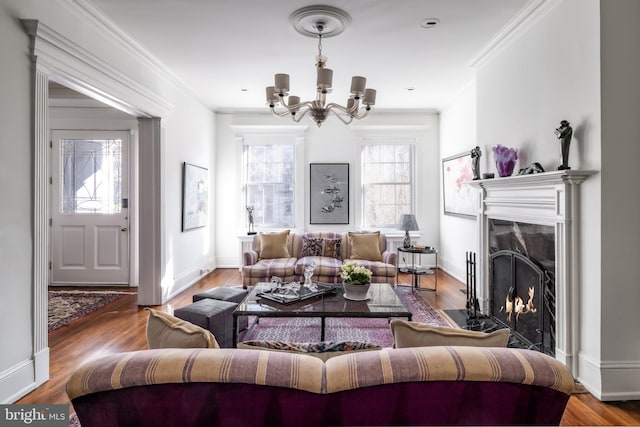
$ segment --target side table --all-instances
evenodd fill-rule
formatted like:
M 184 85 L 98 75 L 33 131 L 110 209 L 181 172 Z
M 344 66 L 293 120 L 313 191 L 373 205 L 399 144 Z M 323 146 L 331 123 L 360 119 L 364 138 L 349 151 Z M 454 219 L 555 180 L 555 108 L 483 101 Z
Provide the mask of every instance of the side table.
M 437 291 L 438 276 L 437 271 L 433 271 L 432 269 L 421 265 L 421 261 L 422 255 L 435 255 L 435 269 L 437 270 L 438 266 L 437 251 L 435 247 L 426 246 L 424 249 L 416 249 L 412 247 L 408 248 L 398 247 L 396 260 L 397 264 L 396 283 L 398 283 L 397 276 L 398 272 L 407 273 L 412 275 L 412 289 L 422 290 Z M 435 274 L 435 288 L 420 288 L 420 276 L 425 275 L 430 275 Z M 406 257 L 410 254 L 411 257 L 410 264 L 407 264 Z M 417 256 L 417 263 L 415 262 Z

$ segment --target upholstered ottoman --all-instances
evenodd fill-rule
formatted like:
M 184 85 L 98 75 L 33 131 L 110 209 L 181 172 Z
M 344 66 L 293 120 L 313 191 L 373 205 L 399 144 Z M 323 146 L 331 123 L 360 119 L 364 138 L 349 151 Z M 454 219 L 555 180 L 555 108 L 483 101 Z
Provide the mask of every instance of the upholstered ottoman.
M 193 295 L 193 303 L 204 299 L 211 299 L 239 303 L 243 301 L 248 294 L 248 290 L 237 287 L 218 287 L 202 292 Z M 244 316 L 238 317 L 238 330 L 241 331 L 248 328 L 248 317 Z
M 247 296 L 248 290 L 240 288 L 223 286 L 224 287 L 218 287 L 202 292 L 193 295 L 193 303 L 203 299 L 214 299 L 239 303 Z
M 237 303 L 212 299 L 203 299 L 184 307 L 174 310 L 174 316 L 187 321 L 204 328 L 213 333 L 220 347 L 229 348 L 233 346 L 232 340 L 233 312 L 237 306 Z

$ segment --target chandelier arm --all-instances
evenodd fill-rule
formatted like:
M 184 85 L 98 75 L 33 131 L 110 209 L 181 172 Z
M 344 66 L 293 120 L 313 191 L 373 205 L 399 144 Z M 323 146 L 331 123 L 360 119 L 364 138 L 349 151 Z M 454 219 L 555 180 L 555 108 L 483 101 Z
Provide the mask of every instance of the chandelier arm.
M 357 105 L 355 109 L 353 108 L 348 108 L 336 103 L 329 103 L 326 108 L 329 111 L 335 109 L 337 109 L 344 113 L 348 115 L 352 115 L 356 113 L 357 111 Z
M 330 112 L 346 125 L 350 124 L 352 121 L 354 116 L 350 115 L 348 120 L 345 119 L 335 111 L 332 109 L 327 108 L 327 112 Z M 338 104 L 332 104 L 335 106 Z M 339 104 L 338 107 L 340 107 Z
M 307 106 L 301 114 L 292 114 L 292 119 L 295 123 L 299 123 L 302 118 L 311 110 L 311 107 Z
M 341 117 L 333 110 L 335 109 L 339 110 L 353 118 L 360 120 L 368 116 L 369 112 L 372 109 L 369 107 L 365 107 L 363 113 L 358 113 L 357 111 L 351 112 L 351 109 L 348 109 L 343 106 L 334 103 L 330 103 L 327 107 L 327 111 L 332 111 L 336 116 Z
M 276 116 L 281 117 L 285 116 L 290 114 L 290 111 L 288 109 L 284 111 L 280 112 L 276 111 L 275 108 L 276 107 L 270 107 L 271 112 Z

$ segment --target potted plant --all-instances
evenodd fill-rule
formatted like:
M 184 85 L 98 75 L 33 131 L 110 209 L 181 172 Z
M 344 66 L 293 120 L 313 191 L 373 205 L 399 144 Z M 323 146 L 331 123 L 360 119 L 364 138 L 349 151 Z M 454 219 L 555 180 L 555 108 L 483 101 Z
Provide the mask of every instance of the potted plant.
M 358 264 L 353 260 L 342 265 L 340 276 L 343 282 L 344 292 L 344 298 L 358 301 L 368 299 L 368 292 L 371 282 L 372 271 L 367 268 Z

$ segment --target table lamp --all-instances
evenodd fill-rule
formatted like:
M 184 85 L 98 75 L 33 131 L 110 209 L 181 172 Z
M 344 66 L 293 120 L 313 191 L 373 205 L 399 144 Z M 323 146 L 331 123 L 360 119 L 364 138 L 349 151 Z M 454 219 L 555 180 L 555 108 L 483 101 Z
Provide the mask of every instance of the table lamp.
M 409 231 L 415 231 L 419 230 L 419 228 L 414 214 L 402 214 L 399 221 L 399 229 L 405 230 L 405 235 L 403 241 L 403 248 L 407 249 L 411 247 L 411 241 Z

